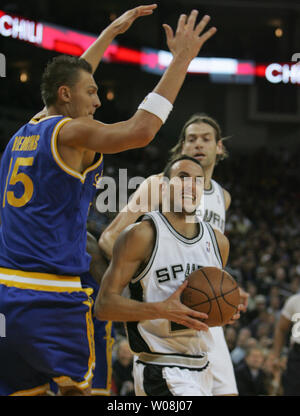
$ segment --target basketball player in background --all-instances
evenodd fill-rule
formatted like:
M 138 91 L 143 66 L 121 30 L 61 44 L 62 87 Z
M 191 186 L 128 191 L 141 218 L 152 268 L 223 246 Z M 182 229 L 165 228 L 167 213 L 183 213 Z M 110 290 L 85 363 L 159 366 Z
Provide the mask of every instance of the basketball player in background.
M 275 371 L 282 371 L 282 364 L 280 360 L 280 356 L 283 348 L 286 344 L 288 336 L 290 336 L 290 338 L 287 365 L 285 371 L 282 376 L 283 394 L 285 396 L 300 396 L 300 320 L 300 286 L 299 291 L 295 294 L 286 299 L 282 309 L 280 317 L 276 325 L 274 333 L 273 349 L 275 360 L 273 365 Z
M 54 380 L 60 387 L 61 394 L 67 395 L 90 394 L 94 366 L 93 327 L 91 320 L 91 289 L 83 289 L 79 276 L 89 270 L 90 257 L 86 253 L 86 219 L 89 205 L 96 190 L 95 178 L 102 175 L 104 153 L 114 153 L 147 145 L 154 137 L 165 120 L 182 85 L 190 62 L 198 53 L 202 46 L 217 30 L 212 28 L 201 35 L 209 20 L 207 15 L 197 24 L 198 11 L 193 10 L 189 16 L 180 15 L 175 35 L 169 25 L 164 25 L 168 46 L 174 58 L 155 88 L 130 119 L 109 125 L 93 120 L 93 116 L 100 103 L 93 74 L 93 66 L 83 59 L 66 56 L 55 57 L 48 65 L 43 75 L 42 95 L 47 111 L 46 117 L 32 120 L 20 128 L 8 143 L 1 161 L 0 176 L 0 192 L 1 196 L 0 215 L 2 222 L 0 229 L 0 312 L 6 316 L 7 337 L 0 342 L 0 395 L 42 395 L 46 393 L 50 381 Z M 64 356 L 67 349 L 68 359 Z
M 226 213 L 231 201 L 231 197 L 228 191 L 221 187 L 212 177 L 215 165 L 227 156 L 220 127 L 216 120 L 204 114 L 194 114 L 184 125 L 180 134 L 178 142 L 171 150 L 171 159 L 183 153 L 193 157 L 200 161 L 205 173 L 204 198 L 202 198 L 201 203 L 197 210 L 197 214 L 205 221 L 209 222 L 213 228 L 223 233 L 225 229 Z M 137 220 L 142 213 L 158 208 L 160 199 L 159 190 L 159 184 L 162 174 L 149 176 L 140 186 L 127 205 L 104 231 L 99 240 L 99 245 L 109 259 L 112 254 L 112 250 L 115 240 L 123 229 Z M 215 348 L 210 351 L 209 355 L 213 376 L 213 395 L 238 395 L 231 357 L 224 336 L 223 327 L 212 327 L 211 332 L 215 340 Z M 246 311 L 248 294 L 240 288 L 241 301 L 244 306 L 242 311 Z
M 186 278 L 192 270 L 205 266 L 225 267 L 229 252 L 229 241 L 221 232 L 212 229 L 209 223 L 197 219 L 196 210 L 199 205 L 203 191 L 205 174 L 200 162 L 186 155 L 182 155 L 168 163 L 163 173 L 162 190 L 162 210 L 149 212 L 139 223 L 128 226 L 120 235 L 115 243 L 111 262 L 103 278 L 101 288 L 97 296 L 95 310 L 97 318 L 126 322 L 128 341 L 137 358 L 134 363 L 135 395 L 162 396 L 212 396 L 212 378 L 207 353 L 214 346 L 211 331 L 205 324 L 197 320 L 208 316 L 192 310 L 180 303 L 180 296 L 186 285 Z M 123 291 L 129 284 L 130 298 L 122 296 Z M 167 198 L 170 202 L 170 209 L 164 209 L 164 202 Z M 180 180 L 180 186 L 176 187 L 171 180 L 175 178 Z M 186 187 L 185 178 L 191 179 Z M 186 221 L 187 214 L 190 220 Z

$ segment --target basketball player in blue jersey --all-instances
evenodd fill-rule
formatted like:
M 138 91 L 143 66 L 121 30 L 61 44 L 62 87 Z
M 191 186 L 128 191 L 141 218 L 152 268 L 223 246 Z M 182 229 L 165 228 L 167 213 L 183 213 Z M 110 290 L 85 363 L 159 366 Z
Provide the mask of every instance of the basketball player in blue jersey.
M 195 114 L 184 124 L 178 142 L 171 151 L 171 158 L 175 158 L 184 153 L 195 158 L 201 162 L 205 173 L 205 179 L 204 196 L 197 210 L 197 215 L 205 221 L 210 223 L 213 228 L 223 233 L 225 229 L 226 211 L 230 205 L 231 199 L 229 192 L 221 187 L 212 177 L 216 163 L 226 157 L 226 153 L 219 124 L 212 118 L 204 114 Z M 157 208 L 161 197 L 159 193 L 159 185 L 162 174 L 149 176 L 139 187 L 128 204 L 104 231 L 101 236 L 99 242 L 100 247 L 109 259 L 112 254 L 112 250 L 115 240 L 123 229 L 134 222 L 144 213 Z M 237 390 L 232 363 L 222 328 L 214 327 L 211 331 L 215 339 L 216 348 L 212 349 L 209 354 L 213 376 L 213 395 L 237 395 Z M 246 311 L 248 295 L 240 288 L 241 300 L 244 306 L 242 310 Z
M 216 31 L 214 27 L 202 34 L 210 18 L 206 16 L 197 24 L 198 11 L 194 10 L 187 16 L 181 14 L 175 34 L 169 25 L 164 25 L 168 45 L 173 57 L 172 62 L 153 91 L 141 104 L 136 112 L 129 120 L 109 125 L 93 120 L 94 114 L 100 103 L 97 92 L 98 88 L 92 75 L 94 67 L 84 59 L 62 56 L 54 59 L 48 65 L 43 75 L 41 90 L 46 109 L 46 117 L 34 118 L 16 132 L 7 145 L 1 161 L 0 176 L 0 215 L 2 223 L 0 230 L 0 311 L 6 318 L 6 337 L 0 342 L 0 366 L 1 370 L 0 391 L 2 395 L 43 395 L 48 389 L 49 382 L 53 380 L 58 384 L 62 395 L 90 394 L 94 367 L 94 344 L 91 311 L 91 299 L 92 289 L 82 287 L 79 276 L 88 271 L 90 258 L 86 251 L 86 222 L 89 205 L 95 193 L 97 180 L 103 172 L 103 153 L 116 153 L 133 148 L 146 146 L 165 122 L 183 82 L 190 62 L 198 53 L 202 46 Z M 104 36 L 106 43 L 109 37 L 106 32 Z
M 100 321 L 96 319 L 93 310 L 94 337 L 95 347 L 95 364 L 94 375 L 92 383 L 92 389 L 91 394 L 101 396 L 109 396 L 111 391 L 112 375 L 112 351 L 115 340 L 115 333 L 112 321 Z M 92 287 L 93 291 L 92 298 L 95 303 L 96 298 L 103 275 L 107 267 L 107 262 L 99 249 L 96 238 L 91 233 L 87 232 L 87 252 L 91 255 L 90 271 L 81 275 L 81 282 L 83 287 Z
M 112 260 L 103 278 L 101 289 L 98 293 L 95 308 L 97 318 L 126 322 L 127 334 L 131 349 L 137 357 L 134 363 L 134 374 L 136 395 L 161 396 L 171 395 L 178 396 L 211 396 L 212 378 L 207 353 L 212 348 L 213 340 L 210 330 L 205 324 L 204 314 L 192 310 L 180 303 L 180 296 L 186 285 L 186 276 L 193 270 L 204 266 L 225 267 L 229 252 L 229 243 L 226 237 L 207 223 L 196 219 L 195 212 L 200 200 L 204 185 L 204 170 L 196 159 L 183 155 L 169 163 L 164 172 L 164 178 L 180 179 L 180 185 L 175 188 L 174 184 L 163 181 L 162 203 L 169 189 L 170 208 L 165 209 L 163 202 L 161 210 L 148 213 L 143 220 L 127 227 L 119 236 L 114 246 Z M 130 299 L 122 296 L 123 291 L 129 284 Z M 184 183 L 187 177 L 193 183 L 185 187 Z M 194 221 L 185 221 L 188 214 Z M 204 323 L 197 321 L 203 317 Z

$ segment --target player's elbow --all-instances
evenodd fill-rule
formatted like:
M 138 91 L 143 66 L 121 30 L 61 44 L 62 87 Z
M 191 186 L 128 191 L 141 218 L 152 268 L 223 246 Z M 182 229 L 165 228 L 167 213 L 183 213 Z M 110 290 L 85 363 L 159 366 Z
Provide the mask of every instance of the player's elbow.
M 156 116 L 152 114 L 145 111 L 138 111 L 131 119 L 133 127 L 133 132 L 134 136 L 133 140 L 135 141 L 136 147 L 144 147 L 148 145 L 154 138 L 156 134 L 159 130 L 162 124 L 161 120 Z
M 112 247 L 113 245 L 111 241 L 111 233 L 108 231 L 104 231 L 101 235 L 98 241 L 98 245 L 99 247 L 109 259 L 111 258 L 112 254 Z
M 138 148 L 146 147 L 154 138 L 156 134 L 156 130 L 151 126 L 143 125 L 136 127 L 134 135 L 135 146 Z
M 104 300 L 103 296 L 99 296 L 101 297 L 98 297 L 96 303 L 95 302 L 94 312 L 97 320 L 109 320 L 107 313 L 106 303 Z

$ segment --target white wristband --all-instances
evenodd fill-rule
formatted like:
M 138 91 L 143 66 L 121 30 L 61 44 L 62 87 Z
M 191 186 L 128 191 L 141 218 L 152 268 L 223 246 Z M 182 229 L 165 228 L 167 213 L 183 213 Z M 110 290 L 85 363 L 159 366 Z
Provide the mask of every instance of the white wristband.
M 142 109 L 151 113 L 155 115 L 161 119 L 164 124 L 169 114 L 172 110 L 173 109 L 173 105 L 164 97 L 156 93 L 152 92 L 145 97 L 145 98 L 139 106 L 138 109 Z

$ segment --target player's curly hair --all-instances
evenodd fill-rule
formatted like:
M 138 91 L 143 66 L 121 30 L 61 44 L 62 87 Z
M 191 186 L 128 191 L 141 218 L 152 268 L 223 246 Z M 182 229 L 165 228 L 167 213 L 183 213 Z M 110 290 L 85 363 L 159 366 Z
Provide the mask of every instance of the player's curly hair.
M 230 137 L 222 137 L 221 129 L 219 123 L 213 118 L 204 113 L 195 113 L 190 117 L 184 125 L 182 129 L 177 143 L 170 151 L 170 160 L 172 160 L 181 154 L 184 141 L 185 141 L 186 130 L 191 124 L 200 123 L 205 123 L 209 125 L 214 128 L 215 132 L 215 136 L 216 142 L 222 140 L 223 153 L 219 155 L 216 155 L 216 165 L 219 161 L 228 157 L 228 152 L 224 145 L 223 141 Z
M 72 87 L 75 85 L 79 78 L 79 71 L 83 70 L 92 74 L 92 67 L 85 59 L 72 56 L 65 55 L 61 55 L 57 57 L 55 57 L 50 61 L 49 61 L 42 76 L 41 93 L 44 104 L 48 107 L 56 103 L 57 97 L 57 91 L 60 86 L 65 85 Z

